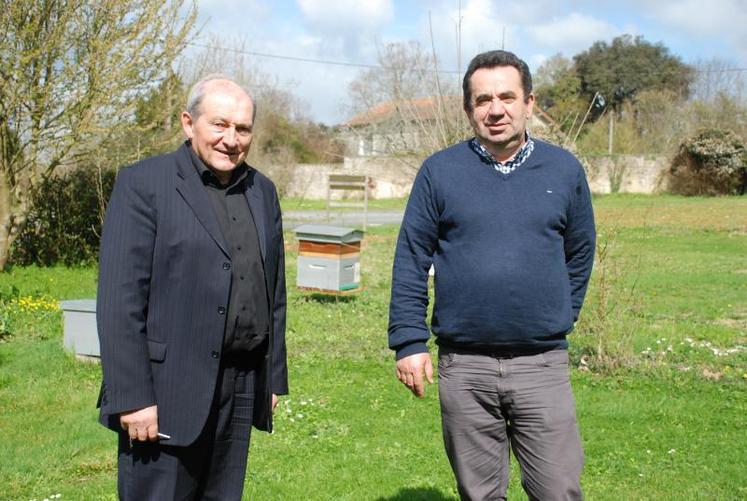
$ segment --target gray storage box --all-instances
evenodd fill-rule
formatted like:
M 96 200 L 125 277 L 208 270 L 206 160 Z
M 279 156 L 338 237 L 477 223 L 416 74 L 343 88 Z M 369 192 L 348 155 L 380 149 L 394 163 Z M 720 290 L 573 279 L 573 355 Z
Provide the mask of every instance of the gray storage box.
M 340 293 L 357 290 L 360 286 L 360 244 L 363 234 L 360 230 L 332 226 L 316 225 L 302 225 L 295 230 L 299 243 L 299 247 L 297 267 L 297 284 L 299 288 L 331 293 Z
M 63 312 L 64 326 L 63 344 L 64 348 L 75 353 L 79 357 L 88 358 L 93 357 L 100 358 L 100 349 L 96 321 L 96 301 L 92 299 L 83 299 L 81 300 L 69 300 L 60 302 L 60 306 Z

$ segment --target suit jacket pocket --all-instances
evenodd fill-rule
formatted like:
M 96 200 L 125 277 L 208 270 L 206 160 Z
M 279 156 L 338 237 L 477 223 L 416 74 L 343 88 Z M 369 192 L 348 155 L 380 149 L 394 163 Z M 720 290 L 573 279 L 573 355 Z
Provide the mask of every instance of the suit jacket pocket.
M 165 358 L 167 345 L 165 343 L 149 340 L 148 341 L 148 348 L 150 360 L 156 362 L 163 362 Z

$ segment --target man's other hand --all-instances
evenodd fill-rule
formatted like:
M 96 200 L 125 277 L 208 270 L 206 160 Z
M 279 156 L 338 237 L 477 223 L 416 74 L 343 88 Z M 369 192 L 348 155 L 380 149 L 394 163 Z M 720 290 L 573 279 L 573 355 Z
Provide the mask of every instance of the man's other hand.
M 158 437 L 158 424 L 157 405 L 151 406 L 126 412 L 120 413 L 120 423 L 122 427 L 128 434 L 131 440 L 147 441 L 145 440 L 156 441 Z
M 276 408 L 278 404 L 279 400 L 278 396 L 276 394 L 272 394 L 272 413 L 274 414 Z
M 431 385 L 433 382 L 433 367 L 429 353 L 418 353 L 403 358 L 397 361 L 396 368 L 397 378 L 411 390 L 415 396 L 422 398 L 425 394 L 425 389 L 423 375 Z

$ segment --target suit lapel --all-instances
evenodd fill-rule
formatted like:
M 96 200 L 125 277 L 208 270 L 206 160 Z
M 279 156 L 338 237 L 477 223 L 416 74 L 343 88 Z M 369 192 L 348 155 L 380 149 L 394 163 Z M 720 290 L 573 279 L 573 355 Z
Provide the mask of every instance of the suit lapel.
M 189 206 L 198 220 L 226 256 L 230 257 L 226 244 L 215 215 L 207 192 L 192 162 L 191 155 L 185 143 L 177 152 L 178 175 L 176 188 Z
M 267 233 L 265 225 L 266 217 L 264 206 L 263 194 L 255 182 L 255 175 L 256 171 L 251 167 L 245 184 L 246 188 L 245 195 L 249 205 L 258 235 L 261 257 L 264 263 L 266 257 L 267 237 Z

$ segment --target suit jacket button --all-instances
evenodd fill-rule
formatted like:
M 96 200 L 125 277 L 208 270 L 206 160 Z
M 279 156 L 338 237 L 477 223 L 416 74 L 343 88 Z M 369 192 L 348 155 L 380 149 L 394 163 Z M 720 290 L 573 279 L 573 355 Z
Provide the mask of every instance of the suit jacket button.
M 214 350 L 211 354 L 211 357 L 215 359 L 219 358 L 219 352 L 215 351 Z
M 224 262 L 222 266 L 224 270 L 229 270 L 231 267 L 230 263 L 228 262 Z
M 223 306 L 219 306 L 217 310 L 220 315 L 224 315 L 225 313 L 225 308 Z

